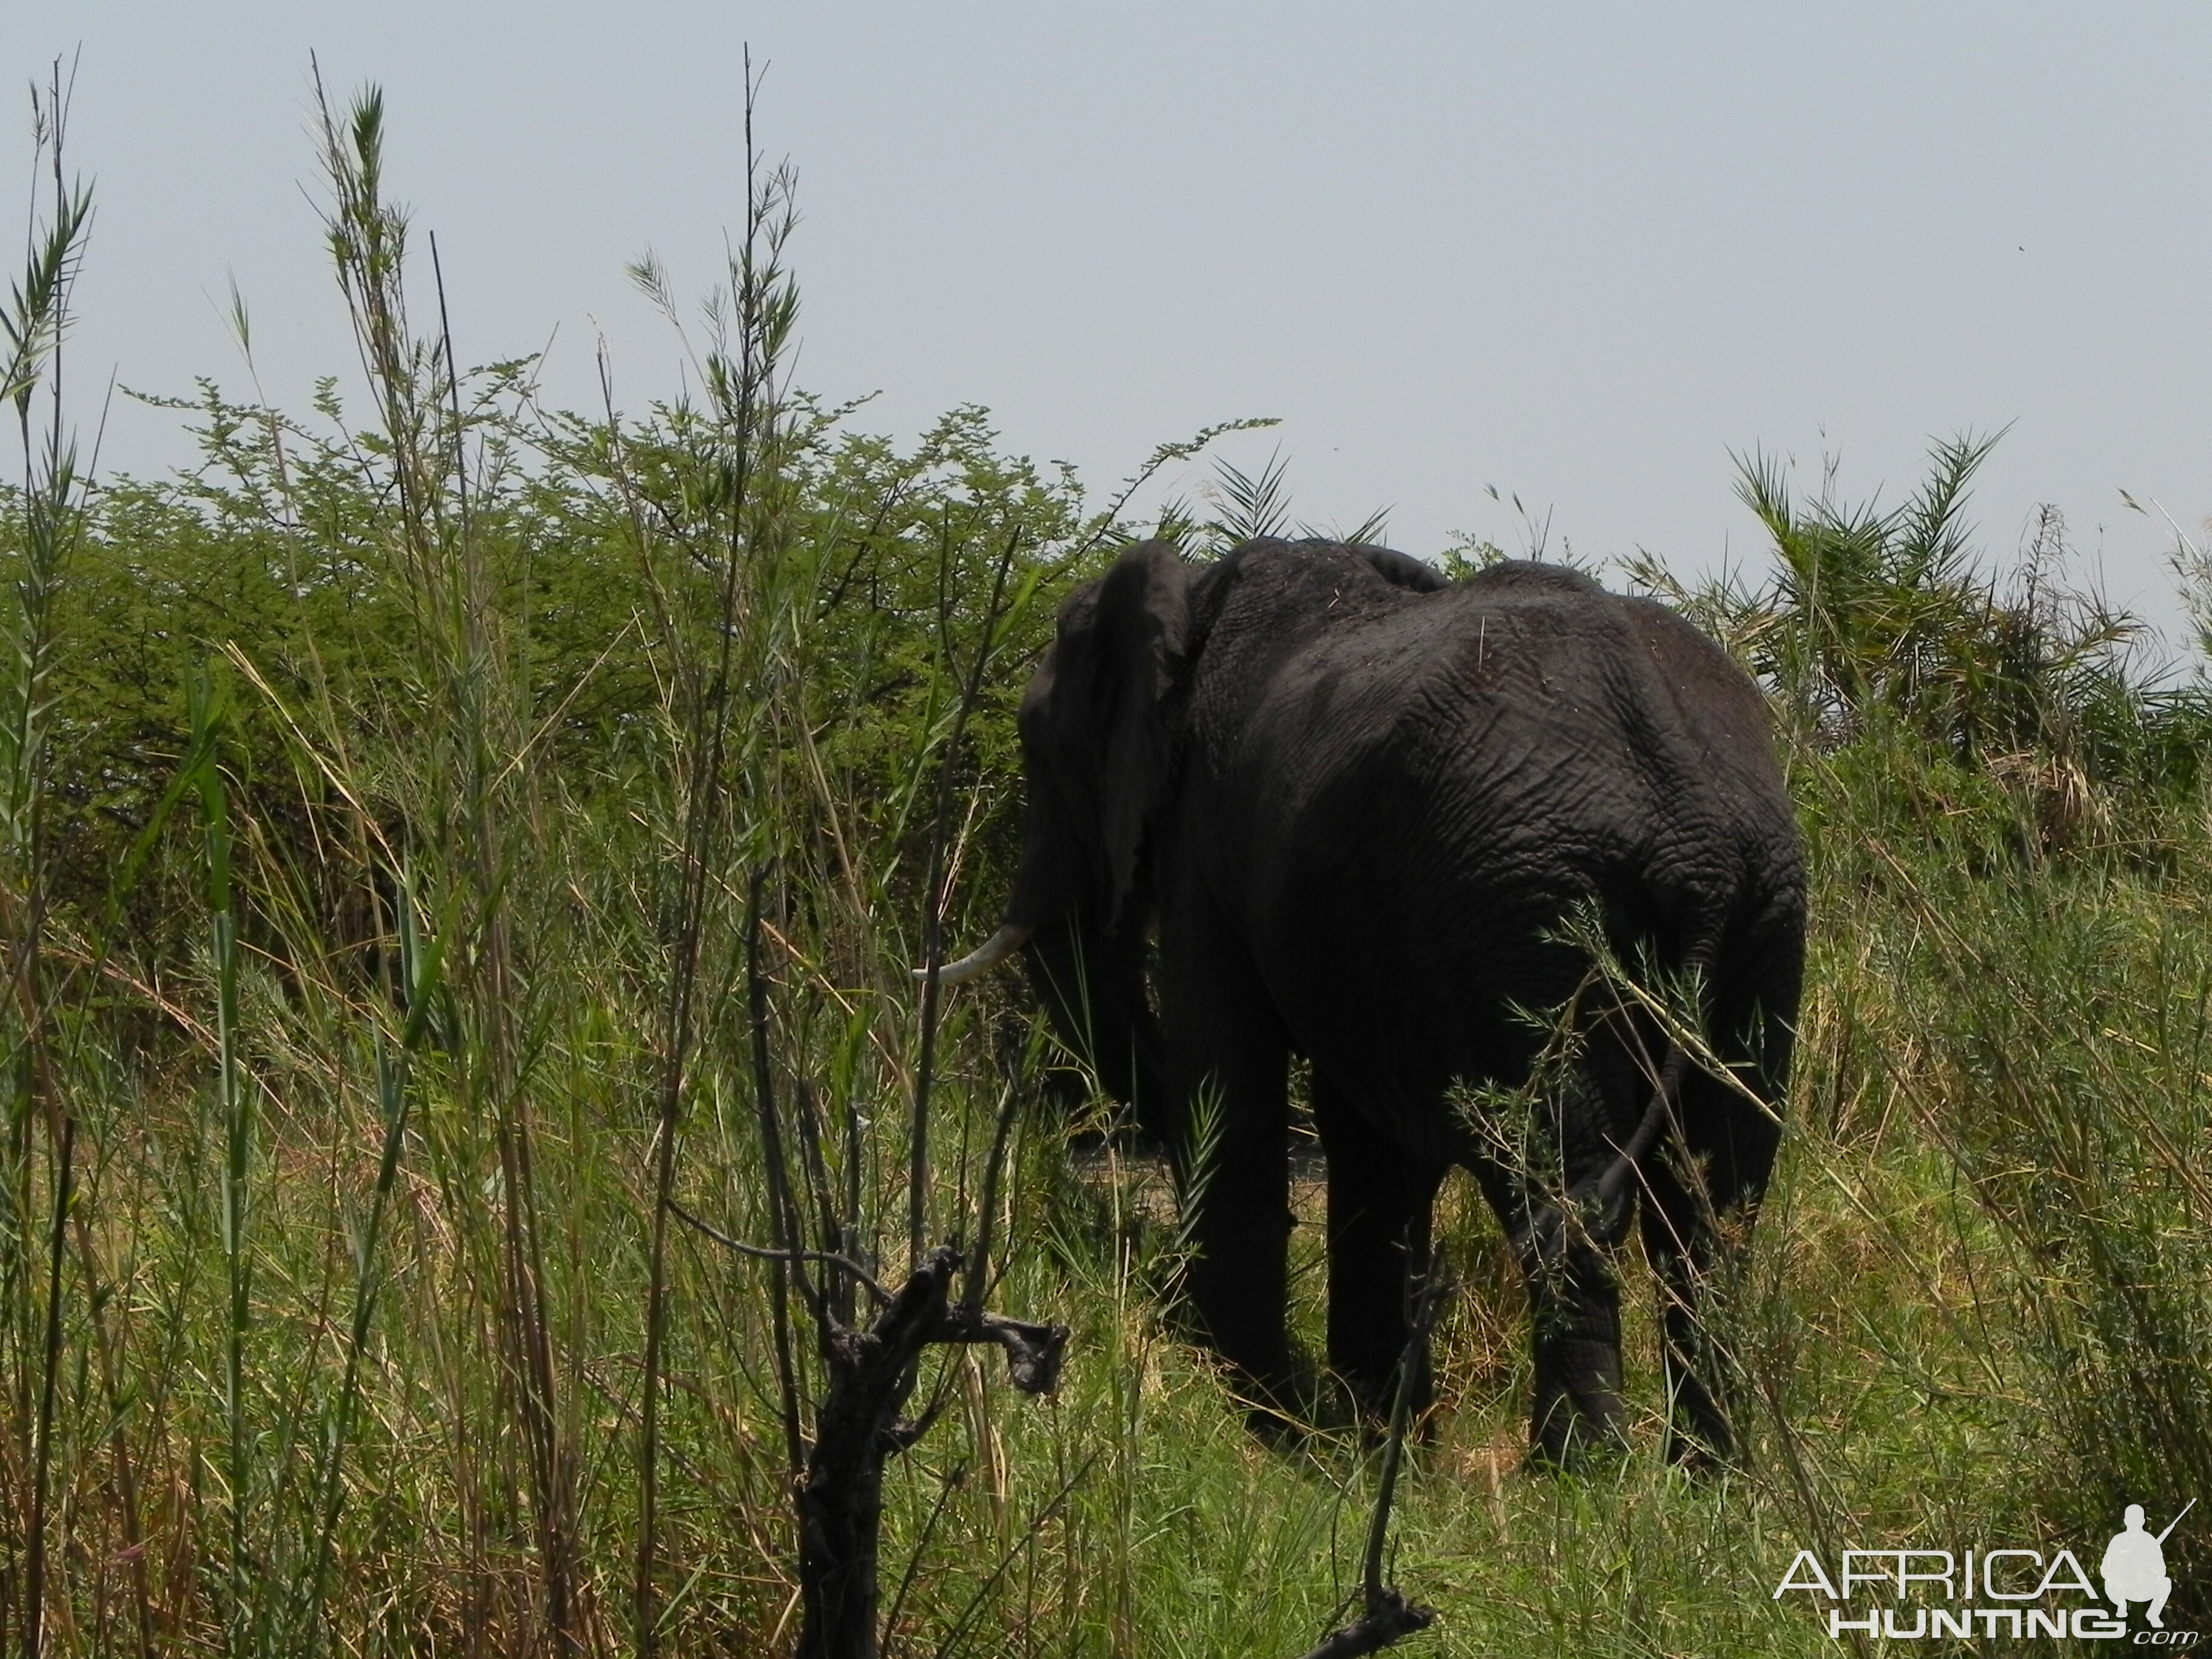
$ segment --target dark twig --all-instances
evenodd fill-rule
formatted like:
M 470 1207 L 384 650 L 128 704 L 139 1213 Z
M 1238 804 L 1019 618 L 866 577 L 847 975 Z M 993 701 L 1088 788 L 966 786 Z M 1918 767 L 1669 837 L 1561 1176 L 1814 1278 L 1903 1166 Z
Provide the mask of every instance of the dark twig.
M 925 964 L 918 1061 L 915 1080 L 909 1166 L 908 1241 L 912 1257 L 919 1261 L 927 1224 L 928 1115 L 940 1002 L 939 971 L 942 966 L 946 842 L 950 825 L 953 774 L 967 721 L 981 694 L 985 673 L 995 646 L 1006 578 L 1024 532 L 1018 524 L 1010 534 L 999 562 L 983 618 L 982 636 L 941 759 L 925 884 Z
M 846 1255 L 806 1249 L 780 1249 L 751 1244 L 737 1239 L 712 1225 L 673 1199 L 667 1200 L 668 1211 L 684 1224 L 726 1249 L 752 1258 L 782 1262 L 810 1261 L 826 1265 L 841 1271 L 866 1288 L 881 1307 L 889 1305 L 893 1299 L 891 1293 L 862 1267 Z
M 1416 1302 L 1407 1343 L 1401 1359 L 1390 1423 L 1363 1562 L 1363 1614 L 1351 1624 L 1329 1633 L 1304 1659 L 1351 1659 L 1381 1650 L 1431 1625 L 1437 1616 L 1434 1609 L 1411 1601 L 1382 1581 L 1390 1516 L 1411 1417 L 1412 1397 L 1444 1285 L 1432 1269 L 1425 1276 Z
M 967 1465 L 963 1462 L 956 1465 L 943 1480 L 937 1497 L 918 1538 L 894 1596 L 883 1618 L 883 1629 L 887 1632 L 895 1630 L 901 1612 L 952 1493 L 964 1486 Z
M 725 805 L 724 764 L 732 717 L 733 664 L 740 613 L 739 552 L 763 447 L 773 451 L 775 343 L 760 335 L 762 287 L 777 279 L 772 252 L 764 272 L 753 261 L 766 229 L 768 196 L 761 190 L 752 123 L 757 88 L 747 48 L 744 68 L 744 125 L 746 161 L 745 258 L 738 287 L 741 362 L 736 386 L 735 453 L 723 465 L 728 543 L 722 565 L 714 678 L 702 686 L 691 676 L 690 726 L 684 748 L 684 822 L 679 895 L 672 920 L 672 955 L 663 1029 L 664 1042 L 653 1155 L 653 1196 L 640 1440 L 640 1534 L 634 1593 L 635 1644 L 643 1659 L 653 1659 L 658 1646 L 657 1559 L 659 1417 L 666 1309 L 666 1218 L 673 1199 L 682 1109 L 695 1030 L 699 967 L 709 891 L 708 872 L 715 864 Z M 783 1279 L 779 1273 L 776 1289 L 778 1350 L 785 1386 L 786 1425 L 796 1468 L 797 1426 L 784 1322 Z M 782 1190 L 772 1182 L 779 1238 L 790 1246 L 788 1208 Z M 757 967 L 759 880 L 755 878 L 748 965 Z M 758 1100 L 764 1126 L 773 1132 L 774 1103 L 764 1091 Z M 757 972 L 753 973 L 754 1018 L 763 1020 Z M 652 558 L 641 538 L 639 555 L 651 571 Z M 765 1066 L 757 1067 L 757 1084 L 766 1091 Z M 610 412 L 610 434 L 619 434 Z
M 1070 1496 L 1098 1461 L 1102 1451 L 1096 1448 L 1065 1480 L 1047 1504 L 1035 1514 L 1021 1537 L 1002 1552 L 1000 1559 L 977 1589 L 937 1650 L 933 1659 L 949 1659 L 957 1650 L 986 1600 L 1021 1553 L 1060 1510 Z
M 1030 1323 L 951 1306 L 949 1290 L 963 1261 L 963 1251 L 948 1243 L 932 1249 L 866 1331 L 826 1327 L 823 1334 L 830 1378 L 799 1495 L 803 1620 L 799 1650 L 802 1659 L 873 1659 L 878 1650 L 877 1575 L 884 1461 L 913 1443 L 927 1424 L 902 1420 L 901 1413 L 913 1390 L 921 1350 L 933 1344 L 993 1344 L 1006 1352 L 1013 1387 L 1030 1394 L 1049 1393 L 1057 1384 L 1068 1332 L 1062 1327 Z
M 1379 1651 L 1431 1625 L 1437 1615 L 1434 1609 L 1408 1601 L 1397 1590 L 1387 1589 L 1368 1601 L 1366 1612 L 1352 1624 L 1335 1631 L 1307 1653 L 1304 1659 L 1350 1659 Z
M 797 1375 L 790 1337 L 789 1291 L 793 1279 L 799 1278 L 791 1253 L 798 1249 L 781 1127 L 775 1101 L 769 1042 L 768 996 L 760 951 L 761 911 L 767 872 L 760 869 L 752 877 L 747 914 L 745 957 L 754 1088 L 769 1192 L 770 1226 L 775 1241 L 776 1270 L 770 1275 L 772 1324 L 784 1431 L 790 1469 L 795 1476 L 805 1463 L 805 1437 Z
M 1020 1099 L 1020 1091 L 1011 1081 L 1006 1089 L 994 1131 L 977 1212 L 977 1239 L 969 1261 L 969 1275 L 963 1298 L 963 1308 L 972 1313 L 979 1311 L 988 1289 L 988 1271 L 994 1218 L 1014 1121 Z

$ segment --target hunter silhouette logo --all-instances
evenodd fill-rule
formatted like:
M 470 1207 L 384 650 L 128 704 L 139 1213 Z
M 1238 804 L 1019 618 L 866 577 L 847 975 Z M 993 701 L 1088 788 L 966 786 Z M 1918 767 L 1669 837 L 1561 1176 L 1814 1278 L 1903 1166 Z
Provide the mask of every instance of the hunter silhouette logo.
M 2106 1595 L 2122 1620 L 2127 1620 L 2130 1601 L 2147 1601 L 2146 1617 L 2151 1627 L 2164 1628 L 2162 1613 L 2173 1585 L 2165 1569 L 2161 1545 L 2197 1500 L 2192 1498 L 2161 1532 L 2153 1536 L 2144 1530 L 2145 1513 L 2142 1504 L 2128 1504 L 2124 1515 L 2124 1530 L 2111 1540 L 2102 1559 L 2101 1573 Z
M 2081 1559 L 2070 1549 L 1977 1546 L 1960 1551 L 1919 1547 L 1844 1549 L 1832 1572 L 1814 1551 L 1800 1549 L 1772 1594 L 1778 1601 L 1793 1593 L 1806 1595 L 1823 1613 L 1830 1637 L 1865 1636 L 1893 1641 L 2066 1639 L 2124 1640 L 2139 1647 L 2193 1649 L 2203 1639 L 2202 1632 L 2166 1629 L 2163 1614 L 2174 1587 L 2166 1565 L 2162 1546 L 2198 1500 L 2191 1498 L 2155 1534 L 2148 1529 L 2143 1505 L 2126 1505 L 2121 1531 L 2110 1538 L 2099 1565 L 2102 1597 Z M 2142 1605 L 2145 1626 L 2130 1632 L 2130 1609 Z

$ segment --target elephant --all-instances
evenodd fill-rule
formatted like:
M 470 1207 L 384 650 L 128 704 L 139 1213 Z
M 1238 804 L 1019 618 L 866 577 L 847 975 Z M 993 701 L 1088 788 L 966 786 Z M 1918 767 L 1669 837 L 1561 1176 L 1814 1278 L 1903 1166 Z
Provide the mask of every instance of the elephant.
M 1158 540 L 1137 545 L 1067 599 L 1018 714 L 1028 798 L 1021 855 L 999 933 L 941 975 L 956 982 L 1022 952 L 1059 1036 L 1179 1158 L 1196 1249 L 1187 1285 L 1202 1334 L 1269 1411 L 1289 1411 L 1287 1061 L 1310 1062 L 1311 1115 L 1327 1160 L 1328 1362 L 1370 1416 L 1395 1396 L 1440 1182 L 1453 1165 L 1471 1170 L 1510 1240 L 1528 1291 L 1534 1360 L 1530 1459 L 1566 1468 L 1624 1440 L 1618 1252 L 1635 1217 L 1660 1283 L 1669 1457 L 1705 1468 L 1731 1455 L 1727 1355 L 1707 1316 L 1740 1259 L 1775 1158 L 1804 957 L 1802 848 L 1759 689 L 1723 652 L 1671 610 L 1551 563 L 1503 562 L 1456 583 L 1413 556 L 1370 546 L 1260 538 L 1200 567 Z M 1697 997 L 1694 1036 L 1647 990 L 1668 976 Z M 1203 1171 L 1188 1167 L 1194 1123 L 1206 1121 L 1214 1143 Z

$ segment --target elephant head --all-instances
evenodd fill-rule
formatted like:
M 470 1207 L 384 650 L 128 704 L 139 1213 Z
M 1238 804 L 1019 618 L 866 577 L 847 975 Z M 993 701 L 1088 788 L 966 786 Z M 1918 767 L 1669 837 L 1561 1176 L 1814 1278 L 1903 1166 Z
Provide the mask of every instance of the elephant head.
M 1002 927 L 983 947 L 941 970 L 941 983 L 975 976 L 1020 951 L 1060 1041 L 1094 1070 L 1110 1094 L 1134 1109 L 1147 1134 L 1163 1136 L 1164 1042 L 1145 991 L 1145 931 L 1149 917 L 1145 841 L 1170 792 L 1176 742 L 1162 704 L 1184 657 L 1188 635 L 1188 574 L 1179 556 L 1166 544 L 1152 541 L 1129 550 L 1104 578 L 1074 592 L 1060 608 L 1054 642 L 1029 684 L 1018 716 L 1029 792 L 1023 853 Z

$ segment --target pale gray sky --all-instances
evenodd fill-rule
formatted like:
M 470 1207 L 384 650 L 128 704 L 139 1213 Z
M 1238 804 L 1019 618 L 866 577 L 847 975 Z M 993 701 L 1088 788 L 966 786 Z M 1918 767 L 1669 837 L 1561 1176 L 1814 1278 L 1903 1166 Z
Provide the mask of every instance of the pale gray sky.
M 1733 497 L 1730 449 L 1794 455 L 1808 490 L 1832 453 L 1847 498 L 1909 487 L 1929 437 L 2010 425 L 1974 501 L 1986 549 L 2009 556 L 2039 502 L 2056 502 L 2113 596 L 2171 625 L 2178 617 L 2163 526 L 2123 509 L 2123 488 L 2193 526 L 2212 508 L 2212 9 L 2198 4 L 1085 4 L 118 3 L 87 0 L 0 21 L 0 64 L 22 86 L 53 54 L 82 49 L 70 143 L 100 203 L 72 359 L 73 381 L 186 392 L 198 374 L 246 385 L 221 314 L 231 272 L 250 302 L 269 395 L 303 410 L 313 377 L 353 359 L 319 240 L 307 54 L 339 97 L 373 79 L 388 98 L 392 191 L 440 240 L 461 356 L 483 362 L 554 343 L 545 380 L 554 400 L 592 407 L 594 329 L 611 342 L 620 401 L 632 409 L 674 386 L 679 353 L 622 270 L 651 246 L 685 295 L 708 287 L 741 211 L 740 51 L 769 65 L 758 130 L 800 173 L 804 383 L 836 399 L 880 391 L 862 423 L 904 434 L 963 401 L 989 405 L 1011 449 L 1074 462 L 1103 491 L 1161 441 L 1233 415 L 1284 418 L 1227 453 L 1252 466 L 1280 445 L 1302 515 L 1348 525 L 1389 504 L 1393 543 L 1431 553 L 1456 528 L 1518 546 L 1516 522 L 1482 488 L 1515 492 L 1584 557 L 1651 548 L 1682 569 L 1765 557 L 1755 526 Z M 105 463 L 145 473 L 190 458 L 173 416 L 118 404 Z

